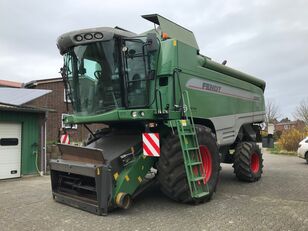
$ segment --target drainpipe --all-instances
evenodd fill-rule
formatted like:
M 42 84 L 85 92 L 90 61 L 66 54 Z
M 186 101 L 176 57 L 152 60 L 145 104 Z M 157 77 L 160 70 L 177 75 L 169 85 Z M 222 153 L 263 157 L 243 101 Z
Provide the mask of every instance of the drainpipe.
M 46 123 L 47 117 L 45 117 L 44 128 L 44 171 L 45 175 L 47 172 L 47 149 L 46 151 L 47 147 L 47 137 L 46 133 L 47 135 L 46 129 L 47 131 L 46 127 L 47 129 L 47 121 Z
M 40 138 L 41 142 L 40 143 L 40 147 L 41 151 L 40 156 L 40 169 L 39 174 L 42 176 L 44 172 L 44 164 L 43 166 L 44 160 L 43 156 L 44 150 L 44 137 L 43 132 L 44 134 L 44 128 L 43 123 L 41 123 L 41 127 Z
M 46 149 L 46 128 L 47 112 L 45 112 L 45 115 L 43 121 L 42 119 L 41 128 L 40 136 L 41 144 L 41 150 L 40 167 L 41 171 L 39 173 L 42 177 L 47 171 L 47 164 L 46 156 L 47 158 Z

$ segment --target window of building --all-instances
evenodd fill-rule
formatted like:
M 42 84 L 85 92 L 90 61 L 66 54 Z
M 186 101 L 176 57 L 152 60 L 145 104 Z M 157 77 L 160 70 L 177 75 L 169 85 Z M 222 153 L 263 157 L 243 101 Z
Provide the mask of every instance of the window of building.
M 71 89 L 64 89 L 64 102 L 72 103 L 71 102 L 71 100 L 69 96 L 70 90 Z
M 16 138 L 4 138 L 0 139 L 0 145 L 3 146 L 14 146 L 18 145 L 18 139 Z
M 65 116 L 68 116 L 68 114 L 62 114 L 61 120 L 61 124 L 62 128 L 71 129 L 77 129 L 77 124 L 67 125 L 69 124 L 64 124 L 64 122 L 63 121 Z

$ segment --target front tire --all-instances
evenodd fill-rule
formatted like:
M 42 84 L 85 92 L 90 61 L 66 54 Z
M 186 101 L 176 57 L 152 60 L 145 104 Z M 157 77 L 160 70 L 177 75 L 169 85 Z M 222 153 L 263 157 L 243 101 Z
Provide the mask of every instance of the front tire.
M 234 168 L 234 172 L 239 180 L 249 182 L 254 182 L 259 180 L 260 179 L 263 172 L 263 161 L 262 154 L 259 147 L 258 147 L 256 143 L 252 142 L 242 142 L 237 145 L 234 155 L 235 155 L 235 157 L 233 167 Z
M 163 140 L 161 147 L 161 155 L 158 164 L 158 179 L 163 193 L 170 198 L 176 201 L 187 203 L 199 203 L 210 200 L 216 190 L 220 168 L 220 160 L 217 143 L 215 137 L 209 128 L 200 125 L 196 125 L 196 131 L 200 148 L 202 159 L 206 173 L 206 177 L 205 181 L 208 185 L 209 189 L 209 195 L 197 199 L 191 197 L 190 191 L 187 179 L 181 145 L 177 134 L 170 134 L 167 138 Z

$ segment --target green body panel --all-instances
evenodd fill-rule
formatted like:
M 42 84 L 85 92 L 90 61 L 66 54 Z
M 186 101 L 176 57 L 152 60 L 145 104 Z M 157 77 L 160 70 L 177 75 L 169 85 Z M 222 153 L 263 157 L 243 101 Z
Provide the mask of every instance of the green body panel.
M 156 83 L 156 87 L 161 94 L 163 103 L 162 108 L 170 107 L 169 111 L 174 111 L 173 102 L 173 81 L 175 81 L 175 93 L 177 101 L 176 104 L 180 104 L 180 95 L 182 91 L 187 90 L 189 94 L 194 117 L 207 119 L 214 117 L 245 113 L 265 111 L 263 91 L 261 86 L 264 81 L 251 77 L 247 76 L 246 81 L 244 73 L 237 78 L 202 66 L 202 59 L 208 59 L 197 54 L 197 49 L 179 41 L 172 39 L 161 41 L 161 49 L 157 69 L 157 73 L 158 83 Z M 155 112 L 156 106 L 160 107 L 160 103 L 156 101 L 149 109 L 129 109 L 131 110 L 120 109 L 97 115 L 89 115 L 85 116 L 77 115 L 73 115 L 67 118 L 66 123 L 87 123 L 116 121 L 139 120 L 156 120 L 158 118 Z M 186 83 L 192 79 L 209 81 L 213 84 L 229 88 L 233 91 L 239 91 L 236 98 L 228 93 L 223 95 L 221 92 L 205 91 L 188 88 Z M 134 118 L 131 115 L 132 111 L 144 111 L 146 116 Z M 154 80 L 151 81 L 150 95 L 151 93 L 150 101 L 153 101 L 155 89 Z M 168 78 L 168 84 L 165 86 L 159 86 L 159 78 Z M 180 70 L 178 80 L 172 77 L 175 67 Z M 178 117 L 170 116 L 167 119 L 180 119 L 180 113 L 174 113 Z M 248 99 L 244 97 L 240 97 L 243 93 L 251 95 L 252 99 Z M 178 82 L 180 82 L 181 88 L 180 90 Z M 218 63 L 216 69 L 218 70 L 219 64 Z M 253 97 L 257 98 L 254 101 Z M 254 81 L 256 85 L 252 83 Z
M 119 109 L 117 110 L 113 110 L 113 111 L 98 115 L 87 115 L 89 116 L 72 115 L 66 116 L 64 122 L 69 124 L 70 123 L 74 124 L 77 123 L 93 123 L 105 121 L 103 122 L 125 121 L 132 121 L 153 120 L 157 119 L 157 116 L 155 115 L 156 111 L 155 109 L 139 109 L 123 110 Z M 177 111 L 170 111 L 168 115 L 168 119 L 176 119 L 180 117 L 180 113 Z M 136 117 L 132 117 L 132 115 L 133 111 L 134 112 L 138 113 Z M 145 116 L 141 116 L 141 112 L 143 112 Z
M 123 192 L 124 192 L 132 196 L 133 194 L 143 181 L 145 176 L 153 165 L 155 161 L 155 158 L 151 158 L 147 157 L 142 154 L 141 154 L 127 166 L 125 168 L 119 175 L 119 176 L 114 178 L 116 178 L 116 187 L 114 188 L 113 197 L 113 202 L 118 193 Z
M 264 104 L 263 92 L 261 88 L 246 81 L 233 77 L 227 75 L 201 66 L 198 62 L 199 61 L 196 55 L 196 50 L 178 41 L 178 46 L 179 62 L 178 66 L 182 71 L 180 74 L 180 78 L 182 90 L 187 90 L 189 94 L 194 117 L 203 118 L 208 118 L 243 113 L 258 111 L 265 111 Z M 259 97 L 259 101 L 248 100 L 244 98 L 234 97 L 226 94 L 224 95 L 219 92 L 209 91 L 205 92 L 194 89 L 187 88 L 186 83 L 193 78 L 203 80 L 207 80 L 218 85 L 229 87 L 236 92 L 238 88 L 241 92 L 253 94 Z
M 175 67 L 176 68 L 178 64 L 178 52 L 177 47 L 173 45 L 173 41 L 171 40 L 161 41 L 161 49 L 158 66 L 157 69 L 157 75 L 171 75 Z
M 228 96 L 215 94 L 216 93 L 198 91 L 198 90 L 187 89 L 185 86 L 187 82 L 192 76 L 188 73 L 181 73 L 181 83 L 182 89 L 188 90 L 190 96 L 191 102 L 191 106 L 195 117 L 202 118 L 206 118 L 222 116 L 233 114 L 245 113 L 249 112 L 260 111 L 256 109 L 261 107 L 255 107 L 253 102 L 237 98 L 233 98 Z M 196 78 L 202 78 L 200 75 Z M 220 83 L 222 82 L 214 81 Z
M 239 71 L 226 66 L 220 64 L 208 58 L 204 58 L 204 62 L 202 66 L 210 69 L 216 71 L 226 74 L 251 83 L 256 85 L 264 90 L 265 88 L 265 82 L 262 80 L 258 79 L 254 77 Z
M 36 158 L 35 152 L 38 152 L 39 136 L 39 114 L 35 113 L 17 112 L 0 112 L 0 122 L 4 122 L 19 123 L 22 125 L 21 156 L 21 174 L 24 175 L 36 173 L 36 168 L 35 164 Z

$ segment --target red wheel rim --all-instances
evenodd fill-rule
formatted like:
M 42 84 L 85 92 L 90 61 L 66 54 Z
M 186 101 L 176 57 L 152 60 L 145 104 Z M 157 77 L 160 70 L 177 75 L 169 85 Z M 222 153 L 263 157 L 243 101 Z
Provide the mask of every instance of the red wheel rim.
M 199 147 L 202 160 L 202 162 L 205 172 L 206 176 L 203 181 L 205 185 L 209 180 L 212 174 L 212 157 L 211 153 L 208 148 L 208 147 L 202 145 Z
M 251 170 L 253 173 L 257 173 L 259 170 L 260 161 L 259 158 L 258 154 L 254 153 L 253 153 L 251 157 Z

